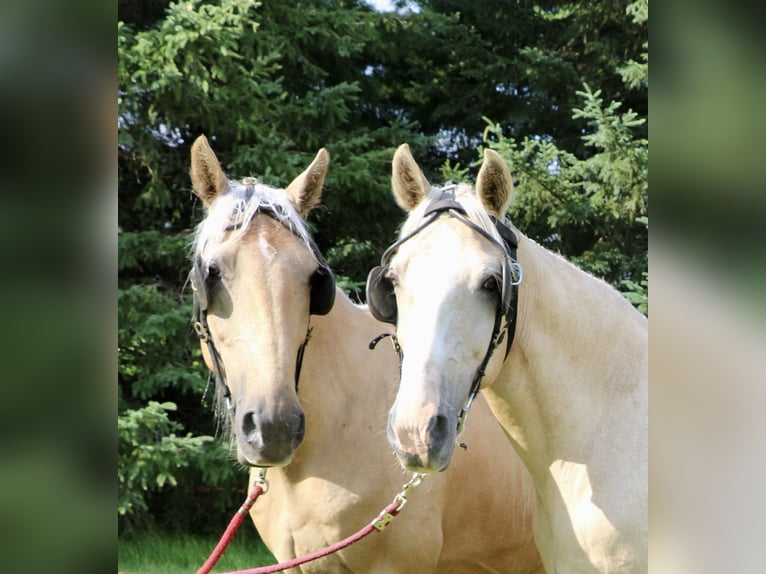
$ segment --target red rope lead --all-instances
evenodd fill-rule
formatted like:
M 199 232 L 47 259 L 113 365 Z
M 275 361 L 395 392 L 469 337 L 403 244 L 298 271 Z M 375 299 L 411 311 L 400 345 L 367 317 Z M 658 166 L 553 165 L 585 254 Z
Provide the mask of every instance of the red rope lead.
M 244 570 L 227 572 L 221 574 L 271 574 L 296 567 L 336 552 L 362 539 L 375 530 L 380 531 L 384 530 L 393 519 L 402 509 L 407 501 L 407 494 L 409 490 L 419 485 L 425 475 L 414 472 L 409 482 L 403 485 L 402 491 L 396 495 L 393 501 L 381 511 L 373 521 L 354 534 L 345 539 L 326 548 L 312 553 L 283 563 Z M 196 574 L 208 574 L 219 559 L 252 506 L 258 497 L 268 490 L 268 482 L 265 478 L 265 471 L 262 471 L 260 477 L 256 479 L 256 484 L 250 494 L 230 522 L 220 540 L 203 566 L 198 570 Z
M 305 563 L 327 556 L 349 546 L 365 537 L 374 531 L 381 531 L 388 523 L 392 517 L 396 516 L 403 505 L 400 501 L 396 500 L 387 506 L 375 520 L 354 534 L 343 540 L 319 551 L 278 564 L 243 570 L 221 573 L 224 574 L 271 574 L 296 567 Z
M 256 484 L 238 511 L 236 512 L 210 556 L 196 574 L 208 574 L 219 560 L 231 540 L 252 506 L 260 495 L 265 491 L 260 484 Z

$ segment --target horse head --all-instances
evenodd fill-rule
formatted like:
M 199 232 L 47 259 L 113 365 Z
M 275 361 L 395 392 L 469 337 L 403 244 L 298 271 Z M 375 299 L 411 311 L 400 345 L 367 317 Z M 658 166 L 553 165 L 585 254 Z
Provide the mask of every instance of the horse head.
M 515 253 L 515 235 L 503 222 L 512 192 L 512 183 L 508 167 L 497 153 L 487 149 L 475 189 L 467 184 L 432 189 L 404 143 L 394 155 L 392 183 L 395 201 L 410 214 L 402 229 L 400 239 L 384 255 L 381 267 L 373 269 L 368 280 L 368 300 L 371 310 L 378 318 L 395 324 L 403 353 L 400 387 L 389 414 L 388 439 L 405 469 L 420 472 L 443 471 L 449 464 L 467 409 L 481 384 L 491 384 L 501 367 L 504 348 L 493 353 L 507 342 L 509 324 L 513 319 L 513 285 L 518 284 L 518 266 L 509 253 L 509 248 Z
M 284 190 L 262 185 L 252 178 L 240 181 L 228 180 L 205 136 L 200 136 L 193 144 L 191 154 L 191 176 L 194 192 L 203 202 L 207 215 L 196 231 L 193 251 L 194 267 L 191 280 L 195 291 L 196 325 L 206 366 L 216 374 L 220 393 L 227 404 L 218 408 L 234 438 L 238 461 L 248 466 L 275 466 L 288 464 L 305 436 L 305 418 L 298 397 L 298 383 L 303 352 L 310 333 L 310 315 L 328 313 L 334 301 L 335 286 L 332 274 L 322 259 L 302 220 L 319 201 L 329 162 L 329 154 L 322 148 L 308 168 Z

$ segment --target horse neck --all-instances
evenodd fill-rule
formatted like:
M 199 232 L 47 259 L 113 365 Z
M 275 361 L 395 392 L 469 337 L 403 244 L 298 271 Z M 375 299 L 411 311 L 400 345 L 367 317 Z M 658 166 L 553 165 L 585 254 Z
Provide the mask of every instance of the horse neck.
M 618 398 L 630 394 L 640 397 L 646 395 L 646 318 L 638 312 L 614 289 L 521 235 L 518 256 L 524 271 L 524 279 L 520 290 L 516 338 L 507 361 L 486 395 L 501 422 L 520 448 L 521 454 L 531 471 L 536 464 L 542 473 L 556 459 L 577 460 L 589 449 L 605 413 Z

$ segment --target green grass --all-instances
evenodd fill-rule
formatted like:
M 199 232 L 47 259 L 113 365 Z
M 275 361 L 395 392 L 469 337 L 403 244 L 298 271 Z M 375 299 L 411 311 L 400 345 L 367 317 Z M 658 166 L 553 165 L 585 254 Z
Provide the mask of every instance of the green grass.
M 118 540 L 118 573 L 123 574 L 194 574 L 208 557 L 218 541 L 217 537 L 206 537 L 183 534 L 176 534 L 147 532 Z M 259 539 L 251 525 L 243 525 L 228 547 L 212 572 L 222 572 L 252 568 L 275 563 L 275 559 Z

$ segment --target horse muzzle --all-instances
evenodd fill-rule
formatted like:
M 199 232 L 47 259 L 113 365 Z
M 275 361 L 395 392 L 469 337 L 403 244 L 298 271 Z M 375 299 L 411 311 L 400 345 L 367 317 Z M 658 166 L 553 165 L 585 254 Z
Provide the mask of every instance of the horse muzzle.
M 267 414 L 263 408 L 252 408 L 237 416 L 236 429 L 237 458 L 239 462 L 247 466 L 267 467 L 272 466 L 284 466 L 291 461 L 295 451 L 302 442 L 305 434 L 305 416 L 298 405 L 293 408 Z
M 446 470 L 450 463 L 455 444 L 457 420 L 454 415 L 440 414 L 433 415 L 424 420 L 422 424 L 404 424 L 397 420 L 395 408 L 389 412 L 388 433 L 388 439 L 401 465 L 410 472 L 429 473 L 438 472 Z

